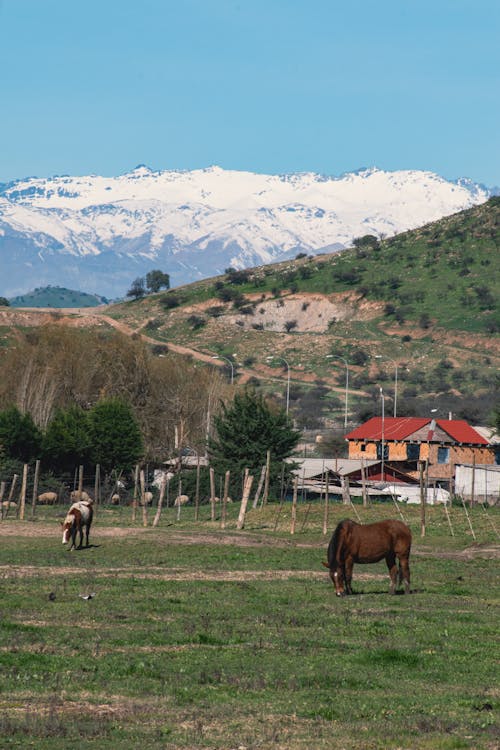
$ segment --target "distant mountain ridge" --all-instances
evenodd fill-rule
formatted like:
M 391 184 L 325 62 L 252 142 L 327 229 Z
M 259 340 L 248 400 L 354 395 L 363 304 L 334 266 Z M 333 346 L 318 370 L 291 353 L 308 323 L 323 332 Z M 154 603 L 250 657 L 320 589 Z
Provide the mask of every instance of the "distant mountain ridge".
M 189 171 L 154 171 L 143 165 L 119 177 L 88 176 L 78 177 L 29 178 L 0 185 L 0 295 L 12 296 L 45 284 L 69 286 L 111 297 L 123 296 L 134 278 L 156 267 L 168 273 L 174 286 L 221 273 L 228 267 L 242 268 L 284 260 L 304 251 L 309 254 L 338 250 L 351 245 L 353 238 L 368 234 L 390 236 L 486 201 L 493 191 L 466 179 L 450 182 L 433 173 L 414 170 L 387 172 L 373 167 L 335 177 L 306 173 L 276 176 L 224 170 L 218 167 Z

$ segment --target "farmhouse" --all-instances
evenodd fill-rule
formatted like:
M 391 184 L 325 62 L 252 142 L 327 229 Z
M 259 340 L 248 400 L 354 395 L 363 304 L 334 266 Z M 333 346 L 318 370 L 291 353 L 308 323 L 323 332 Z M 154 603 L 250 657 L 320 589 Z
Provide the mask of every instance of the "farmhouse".
M 425 463 L 428 485 L 435 485 L 455 491 L 455 469 L 458 464 L 494 465 L 498 455 L 494 446 L 485 437 L 463 420 L 436 420 L 428 418 L 402 417 L 374 417 L 345 436 L 348 443 L 349 458 L 363 458 L 367 461 L 378 459 L 381 463 L 381 481 L 389 480 L 388 469 L 396 465 L 416 481 L 419 477 L 421 462 Z

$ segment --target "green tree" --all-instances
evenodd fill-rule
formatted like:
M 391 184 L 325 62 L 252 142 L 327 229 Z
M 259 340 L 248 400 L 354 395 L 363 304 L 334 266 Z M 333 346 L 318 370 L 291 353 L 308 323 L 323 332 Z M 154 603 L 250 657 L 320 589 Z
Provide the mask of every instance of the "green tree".
M 65 410 L 61 409 L 57 410 L 53 418 L 48 425 L 43 440 L 43 449 L 44 463 L 50 468 L 57 472 L 65 472 L 72 471 L 76 466 L 88 464 L 91 453 L 91 443 L 89 429 L 88 413 L 76 405 L 74 405 Z
M 261 468 L 266 462 L 266 454 L 270 449 L 271 459 L 270 481 L 275 493 L 280 479 L 284 459 L 291 455 L 301 434 L 292 428 L 289 418 L 283 409 L 273 408 L 262 397 L 251 390 L 247 390 L 237 395 L 229 405 L 223 405 L 221 413 L 214 418 L 215 435 L 209 439 L 209 452 L 211 464 L 221 477 L 227 469 L 231 471 L 231 492 L 236 496 L 241 492 L 241 478 L 246 467 L 254 476 L 256 482 L 260 474 Z
M 92 445 L 92 458 L 94 463 L 99 463 L 105 472 L 109 472 L 113 469 L 120 470 L 129 470 L 143 456 L 144 450 L 142 435 L 131 408 L 126 402 L 120 399 L 109 399 L 97 403 L 90 411 L 88 415 L 90 437 Z
M 146 284 L 147 288 L 150 292 L 155 293 L 159 291 L 163 288 L 168 290 L 170 287 L 170 278 L 168 273 L 164 273 L 160 270 L 153 270 L 148 272 L 146 276 Z
M 35 424 L 30 414 L 22 414 L 17 407 L 14 406 L 0 412 L 0 446 L 5 457 L 19 460 L 26 463 L 39 456 L 41 452 L 42 434 Z
M 0 296 L 0 306 L 10 306 L 10 303 L 8 299 L 2 296 Z
M 137 300 L 145 296 L 146 293 L 145 282 L 144 278 L 138 276 L 132 283 L 130 288 L 125 295 L 128 297 L 132 297 Z

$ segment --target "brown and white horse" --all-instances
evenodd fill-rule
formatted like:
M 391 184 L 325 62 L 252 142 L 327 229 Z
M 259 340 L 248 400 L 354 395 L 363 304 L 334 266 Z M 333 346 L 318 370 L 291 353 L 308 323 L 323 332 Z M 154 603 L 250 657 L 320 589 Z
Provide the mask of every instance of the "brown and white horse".
M 80 536 L 79 543 L 79 548 L 82 547 L 84 531 L 86 538 L 86 546 L 89 547 L 89 533 L 93 517 L 93 511 L 92 502 L 86 501 L 80 501 L 72 504 L 63 523 L 61 522 L 63 533 L 62 543 L 67 544 L 71 538 L 70 551 L 76 547 L 76 536 L 78 532 Z
M 335 587 L 337 597 L 352 593 L 351 582 L 354 563 L 373 563 L 385 559 L 391 580 L 390 593 L 394 595 L 398 579 L 398 568 L 395 560 L 399 559 L 399 584 L 404 580 L 405 593 L 410 593 L 410 579 L 409 560 L 412 538 L 411 531 L 404 523 L 392 519 L 365 525 L 347 519 L 340 522 L 334 532 L 328 548 L 328 562 L 322 564 L 330 570 L 330 576 Z

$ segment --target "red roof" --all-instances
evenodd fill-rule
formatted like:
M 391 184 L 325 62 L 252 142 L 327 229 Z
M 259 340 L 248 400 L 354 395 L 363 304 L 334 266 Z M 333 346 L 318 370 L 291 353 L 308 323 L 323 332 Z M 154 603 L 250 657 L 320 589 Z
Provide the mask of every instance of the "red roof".
M 384 440 L 393 441 L 402 441 L 431 423 L 431 418 L 403 417 L 385 417 L 383 421 L 381 417 L 374 417 L 345 436 L 348 440 L 362 439 L 367 440 L 382 440 L 382 423 Z M 453 442 L 481 445 L 489 445 L 488 441 L 474 429 L 465 420 L 441 420 L 437 419 L 435 424 L 450 436 Z M 432 440 L 432 434 L 430 438 L 426 438 Z

